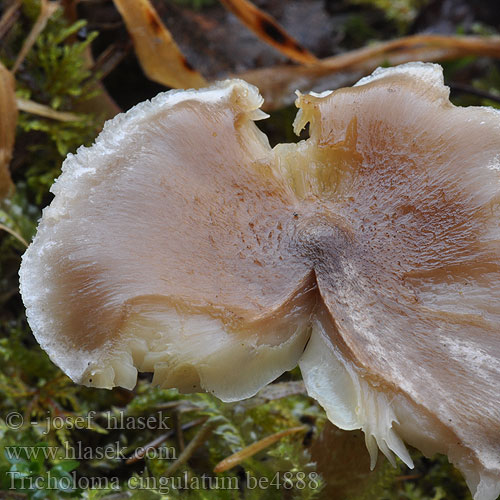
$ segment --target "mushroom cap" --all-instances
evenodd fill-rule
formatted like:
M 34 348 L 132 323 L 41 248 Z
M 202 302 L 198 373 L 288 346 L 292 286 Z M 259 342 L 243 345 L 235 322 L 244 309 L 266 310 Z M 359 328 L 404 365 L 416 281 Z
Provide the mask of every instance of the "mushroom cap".
M 409 464 L 400 437 L 429 455 L 438 452 L 445 453 L 462 470 L 476 499 L 496 499 L 500 493 L 500 264 L 499 220 L 500 182 L 500 113 L 490 108 L 460 108 L 451 105 L 439 66 L 415 63 L 389 69 L 380 69 L 350 89 L 342 89 L 326 97 L 300 96 L 296 128 L 310 120 L 311 138 L 304 144 L 304 156 L 310 157 L 322 173 L 305 179 L 291 170 L 289 176 L 305 199 L 313 192 L 346 225 L 353 243 L 340 254 L 330 240 L 325 240 L 321 263 L 314 268 L 321 302 L 313 321 L 313 334 L 300 363 L 308 390 L 322 403 L 332 421 L 347 429 L 364 428 L 373 466 L 378 445 L 389 457 L 388 448 Z M 342 379 L 345 391 L 338 391 Z M 330 166 L 336 165 L 333 179 Z
M 318 400 L 334 424 L 345 429 L 364 429 L 373 467 L 379 448 L 392 461 L 393 453 L 412 466 L 403 440 L 427 453 L 445 452 L 464 474 L 476 500 L 495 500 L 500 492 L 500 244 L 499 209 L 500 179 L 500 113 L 489 108 L 461 108 L 451 105 L 439 65 L 412 63 L 394 68 L 377 70 L 352 88 L 298 97 L 297 132 L 309 122 L 310 138 L 297 144 L 280 144 L 273 149 L 252 121 L 262 118 L 257 88 L 234 79 L 197 91 L 169 91 L 108 122 L 94 145 L 69 156 L 52 190 L 56 197 L 44 213 L 35 239 L 24 256 L 20 273 L 22 294 L 33 333 L 51 357 L 74 381 L 98 387 L 134 387 L 137 371 L 154 371 L 154 383 L 187 391 L 206 390 L 229 402 L 247 397 L 299 362 L 309 394 Z
M 29 321 L 39 343 L 53 359 L 74 381 L 92 386 L 110 388 L 117 385 L 133 389 L 139 371 L 154 372 L 154 383 L 187 391 L 207 390 L 228 401 L 249 397 L 282 373 L 295 366 L 307 340 L 312 288 L 311 270 L 295 256 L 293 265 L 282 256 L 291 252 L 283 228 L 293 223 L 293 192 L 273 171 L 268 162 L 273 154 L 267 140 L 251 120 L 265 116 L 258 108 L 262 101 L 256 89 L 234 79 L 201 91 L 170 91 L 139 105 L 107 123 L 92 148 L 81 148 L 64 162 L 62 174 L 51 189 L 56 196 L 49 207 L 45 209 L 35 239 L 24 257 L 20 273 L 21 289 Z

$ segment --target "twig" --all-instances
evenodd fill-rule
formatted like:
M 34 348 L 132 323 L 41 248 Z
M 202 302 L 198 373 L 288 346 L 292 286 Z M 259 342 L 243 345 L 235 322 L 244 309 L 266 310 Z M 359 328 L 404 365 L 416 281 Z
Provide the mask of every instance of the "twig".
M 144 457 L 149 449 L 154 449 L 160 446 L 164 442 L 175 434 L 175 430 L 169 430 L 168 432 L 163 434 L 154 440 L 144 446 L 139 448 L 139 452 L 135 451 L 133 455 L 126 460 L 126 464 L 132 464 L 144 458 Z M 206 422 L 207 418 L 203 416 L 202 418 L 184 424 L 181 428 L 183 432 L 202 423 Z
M 470 85 L 463 84 L 459 83 L 451 82 L 448 85 L 452 91 L 473 95 L 482 98 L 487 99 L 493 102 L 500 103 L 500 96 L 496 95 L 484 90 L 478 89 Z
M 48 20 L 55 12 L 59 8 L 59 4 L 55 1 L 53 2 L 46 0 L 42 0 L 40 6 L 40 13 L 21 49 L 11 70 L 12 74 L 15 74 L 19 67 L 22 63 L 35 42 L 39 34 L 42 32 L 46 25 Z
M 77 121 L 81 120 L 81 116 L 77 114 L 69 112 L 59 111 L 55 110 L 50 107 L 33 101 L 20 98 L 16 99 L 18 110 L 26 112 L 48 118 L 65 122 L 73 121 Z
M 185 447 L 184 435 L 183 433 L 182 426 L 180 420 L 180 413 L 176 411 L 175 416 L 175 425 L 177 438 L 179 449 L 181 453 L 184 451 Z
M 20 8 L 22 4 L 22 0 L 15 0 L 5 11 L 0 21 L 0 40 L 5 36 L 15 22 L 19 16 Z
M 92 74 L 99 73 L 100 80 L 104 79 L 108 75 L 119 65 L 128 54 L 132 45 L 129 39 L 126 43 L 116 42 L 108 46 L 99 56 L 91 68 Z
M 500 57 L 500 37 L 478 37 L 472 36 L 468 37 L 424 34 L 425 35 L 413 35 L 394 40 L 380 43 L 323 60 L 322 64 L 325 68 L 339 70 L 361 63 L 366 62 L 385 54 L 394 53 L 417 48 L 436 48 L 456 51 L 457 49 L 464 55 L 470 54 L 496 57 Z
M 260 440 L 231 455 L 220 462 L 215 466 L 214 471 L 216 473 L 224 472 L 230 469 L 259 452 L 275 443 L 284 437 L 295 433 L 308 431 L 308 427 L 304 426 L 299 426 L 275 433 Z
M 1 223 L 0 224 L 0 230 L 2 230 L 8 233 L 14 237 L 19 241 L 25 245 L 27 247 L 29 246 L 28 242 L 19 234 L 5 225 Z
M 200 430 L 188 444 L 177 460 L 173 462 L 164 474 L 165 478 L 171 476 L 185 463 L 189 460 L 197 448 L 203 444 L 208 438 L 212 432 L 215 424 L 212 422 L 206 422 Z
M 264 109 L 275 109 L 294 102 L 295 90 L 299 89 L 304 92 L 314 89 L 319 90 L 333 89 L 350 84 L 382 64 L 395 65 L 412 61 L 441 61 L 470 55 L 500 58 L 500 37 L 455 36 L 435 35 L 415 35 L 380 43 L 324 59 L 318 64 L 304 66 L 282 65 L 254 70 L 235 75 L 257 86 L 265 99 Z

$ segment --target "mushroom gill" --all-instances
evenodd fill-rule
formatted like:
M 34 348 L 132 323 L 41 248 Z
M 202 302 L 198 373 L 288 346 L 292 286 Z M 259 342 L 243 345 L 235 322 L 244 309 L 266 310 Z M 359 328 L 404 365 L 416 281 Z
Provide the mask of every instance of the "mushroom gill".
M 20 273 L 22 294 L 33 333 L 54 361 L 76 382 L 98 387 L 134 387 L 138 371 L 154 371 L 154 383 L 187 391 L 208 390 L 227 402 L 248 397 L 299 362 L 309 394 L 319 401 L 333 423 L 344 429 L 363 429 L 373 466 L 379 449 L 392 461 L 395 454 L 412 466 L 404 441 L 429 454 L 445 452 L 464 474 L 476 500 L 495 500 L 500 492 L 500 226 L 500 113 L 488 108 L 461 108 L 451 105 L 439 65 L 412 63 L 394 68 L 378 70 L 352 88 L 319 94 L 299 95 L 295 131 L 310 123 L 310 138 L 297 144 L 280 144 L 273 149 L 253 122 L 264 117 L 257 89 L 241 80 L 230 80 L 199 91 L 169 91 L 109 121 L 94 145 L 69 156 L 52 190 L 56 197 L 44 213 L 35 239 L 24 256 Z

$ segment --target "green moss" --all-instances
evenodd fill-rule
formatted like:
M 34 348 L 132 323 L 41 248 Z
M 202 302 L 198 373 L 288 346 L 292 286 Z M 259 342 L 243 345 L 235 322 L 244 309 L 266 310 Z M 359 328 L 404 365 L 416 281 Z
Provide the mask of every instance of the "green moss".
M 14 181 L 23 181 L 27 188 L 26 196 L 37 204 L 46 204 L 50 199 L 47 195 L 49 187 L 60 173 L 61 164 L 68 152 L 75 152 L 78 147 L 83 144 L 89 145 L 95 137 L 103 121 L 101 117 L 85 111 L 86 103 L 97 95 L 98 74 L 94 74 L 87 68 L 86 52 L 91 42 L 98 36 L 96 32 L 89 33 L 82 41 L 74 37 L 85 28 L 86 23 L 82 19 L 70 25 L 63 16 L 61 8 L 48 21 L 45 29 L 38 37 L 34 45 L 27 55 L 16 75 L 16 93 L 18 97 L 31 100 L 48 106 L 55 110 L 77 112 L 78 119 L 71 121 L 62 121 L 36 116 L 32 114 L 21 112 L 18 121 L 17 149 L 22 148 L 15 157 L 17 161 L 14 176 Z M 0 59 L 9 67 L 13 61 L 13 55 L 21 46 L 39 13 L 39 1 L 30 0 L 23 3 L 23 16 L 10 33 L 0 52 Z

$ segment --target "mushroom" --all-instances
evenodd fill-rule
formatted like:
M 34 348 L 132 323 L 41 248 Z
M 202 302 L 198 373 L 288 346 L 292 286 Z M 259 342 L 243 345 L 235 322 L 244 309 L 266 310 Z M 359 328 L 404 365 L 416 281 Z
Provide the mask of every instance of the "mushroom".
M 299 363 L 308 392 L 324 407 L 330 420 L 341 429 L 363 429 L 373 468 L 379 448 L 392 462 L 395 454 L 412 467 L 404 441 L 428 454 L 443 453 L 462 471 L 476 500 L 494 500 L 500 492 L 500 226 L 500 113 L 490 108 L 452 106 L 439 65 L 414 63 L 378 70 L 349 89 L 299 96 L 295 131 L 309 123 L 310 139 L 272 147 L 253 122 L 266 116 L 258 109 L 263 102 L 256 88 L 240 80 L 229 80 L 201 90 L 168 91 L 109 121 L 93 146 L 69 155 L 52 190 L 56 198 L 44 212 L 35 239 L 24 256 L 20 272 L 21 291 L 32 331 L 49 356 L 76 382 L 95 387 L 134 387 L 138 371 L 154 371 L 153 383 L 186 391 L 209 391 L 227 402 L 249 397 L 286 370 Z

